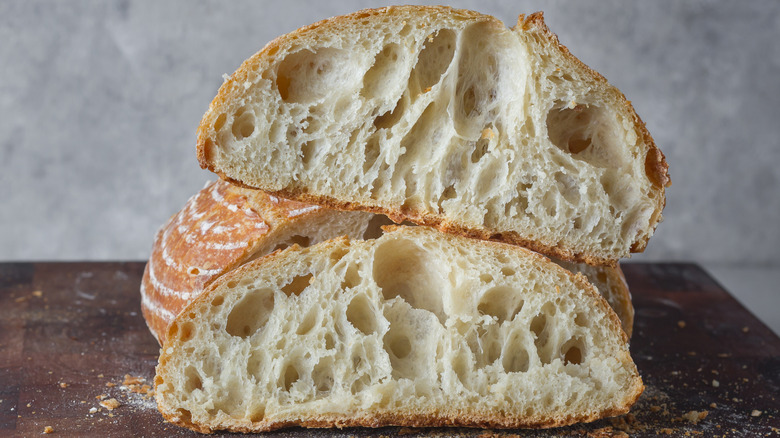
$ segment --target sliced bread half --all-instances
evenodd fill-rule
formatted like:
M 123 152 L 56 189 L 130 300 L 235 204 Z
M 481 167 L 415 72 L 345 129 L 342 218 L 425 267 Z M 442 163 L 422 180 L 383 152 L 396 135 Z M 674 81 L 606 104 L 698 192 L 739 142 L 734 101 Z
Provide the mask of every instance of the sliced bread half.
M 543 257 L 520 247 L 453 236 L 422 227 L 395 227 L 376 240 L 354 241 L 343 237 L 306 248 L 295 246 L 254 261 L 223 275 L 180 313 L 171 326 L 161 352 L 154 388 L 160 411 L 169 421 L 204 433 L 224 429 L 243 432 L 265 431 L 287 426 L 324 427 L 401 425 L 413 426 L 552 427 L 625 413 L 644 389 L 628 349 L 627 337 L 614 313 L 581 274 L 573 274 Z
M 406 6 L 367 10 L 318 22 L 276 39 L 248 60 L 224 83 L 198 128 L 198 158 L 201 165 L 228 179 L 293 199 L 337 208 L 367 210 L 460 234 L 518 244 L 566 260 L 615 265 L 618 259 L 643 250 L 660 220 L 669 178 L 664 157 L 623 93 L 568 52 L 543 22 L 541 13 L 521 17 L 511 30 L 494 17 L 445 7 Z

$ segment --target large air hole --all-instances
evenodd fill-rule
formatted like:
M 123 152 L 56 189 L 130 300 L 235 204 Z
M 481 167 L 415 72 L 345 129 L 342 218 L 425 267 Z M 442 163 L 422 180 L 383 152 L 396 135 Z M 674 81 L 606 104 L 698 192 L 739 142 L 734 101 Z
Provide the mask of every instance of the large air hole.
M 300 295 L 305 288 L 308 287 L 311 282 L 313 275 L 310 273 L 308 274 L 294 277 L 290 282 L 281 288 L 282 292 L 284 292 L 287 296 L 294 295 Z
M 447 318 L 443 311 L 442 298 L 442 288 L 449 283 L 440 270 L 444 264 L 433 254 L 420 247 L 412 241 L 401 238 L 395 238 L 384 242 L 376 248 L 374 255 L 373 275 L 386 301 L 399 296 L 413 307 L 431 312 L 442 322 Z
M 323 139 L 312 139 L 301 144 L 301 160 L 304 167 L 309 168 L 311 164 L 320 154 L 327 147 L 323 145 Z
M 447 70 L 453 59 L 456 46 L 456 35 L 454 31 L 447 29 L 441 29 L 428 36 L 418 56 L 417 62 L 410 75 L 409 82 L 409 89 L 412 93 L 413 98 L 419 94 L 427 92 L 440 81 L 441 77 Z
M 529 355 L 522 341 L 518 335 L 514 335 L 505 345 L 502 357 L 502 366 L 506 372 L 526 372 L 529 367 Z
M 315 309 L 311 309 L 306 315 L 296 331 L 297 335 L 304 335 L 310 332 L 318 322 L 318 313 Z
M 374 311 L 367 297 L 363 294 L 359 294 L 354 297 L 347 307 L 346 314 L 347 320 L 357 329 L 365 335 L 369 335 L 376 332 L 377 324 Z
M 195 324 L 191 321 L 187 321 L 182 323 L 179 333 L 179 338 L 181 342 L 187 342 L 193 338 L 196 332 Z
M 553 350 L 548 344 L 551 327 L 550 329 L 549 319 L 555 315 L 556 309 L 552 303 L 546 303 L 541 310 L 532 320 L 530 328 L 535 337 L 534 342 L 540 361 L 544 364 L 549 364 L 553 357 Z
M 511 321 L 522 309 L 524 302 L 519 292 L 511 287 L 505 286 L 498 286 L 488 290 L 481 298 L 478 305 L 478 311 L 482 314 L 491 316 L 496 318 L 499 324 L 507 320 Z
M 350 263 L 347 267 L 344 278 L 342 281 L 341 288 L 344 290 L 356 287 L 361 284 L 362 280 L 360 276 L 359 270 L 359 266 L 354 263 Z
M 383 114 L 376 117 L 374 121 L 374 126 L 378 129 L 386 129 L 395 126 L 402 117 L 405 112 L 408 105 L 409 98 L 407 94 L 403 94 L 398 101 L 393 109 L 388 111 Z
M 272 291 L 268 289 L 261 289 L 248 292 L 245 296 L 234 305 L 227 318 L 226 330 L 230 335 L 245 338 L 250 336 L 256 332 L 265 325 L 274 306 L 274 295 Z
M 321 393 L 329 392 L 333 386 L 334 382 L 333 371 L 333 357 L 327 357 L 319 360 L 319 361 L 315 366 L 312 372 L 312 377 L 316 390 Z
M 388 354 L 392 368 L 392 375 L 394 379 L 403 378 L 414 378 L 417 372 L 414 362 L 417 355 L 412 354 L 412 345 L 407 330 L 396 325 L 391 325 L 383 340 L 385 349 Z
M 255 117 L 253 112 L 247 111 L 243 107 L 238 109 L 234 116 L 232 127 L 232 132 L 236 139 L 240 140 L 249 136 L 254 132 L 255 126 Z
M 581 339 L 577 338 L 572 338 L 561 346 L 561 355 L 563 356 L 564 364 L 580 364 L 583 362 L 585 353 L 585 345 Z
M 196 368 L 190 365 L 186 367 L 184 372 L 185 382 L 184 389 L 188 394 L 195 390 L 201 390 L 203 386 L 202 384 L 202 380 L 199 373 Z
M 351 89 L 361 82 L 362 70 L 359 65 L 351 56 L 351 51 L 334 48 L 321 48 L 316 53 L 306 49 L 287 55 L 283 61 L 278 65 L 276 84 L 281 98 L 286 102 L 294 102 L 307 103 L 316 101 L 346 89 Z
M 259 349 L 252 351 L 247 362 L 247 371 L 248 375 L 253 376 L 257 382 L 261 381 L 265 373 L 265 363 L 266 365 L 265 355 L 264 351 Z
M 566 201 L 572 205 L 577 206 L 580 202 L 580 195 L 579 186 L 574 178 L 566 173 L 559 171 L 554 174 L 554 176 L 558 189 Z
M 486 126 L 496 121 L 502 112 L 510 111 L 516 96 L 522 95 L 527 73 L 517 70 L 513 65 L 524 65 L 528 62 L 523 59 L 524 54 L 505 49 L 515 44 L 504 37 L 505 32 L 493 23 L 482 22 L 473 24 L 464 29 L 460 39 L 462 45 L 458 58 L 458 75 L 455 89 L 453 119 L 456 131 L 464 138 L 475 141 L 484 136 L 483 132 Z M 478 151 L 472 158 L 476 163 L 480 156 Z M 499 93 L 503 98 L 504 104 L 500 104 Z M 498 108 L 505 105 L 509 106 L 503 109 Z
M 294 383 L 299 380 L 299 375 L 298 371 L 296 367 L 293 363 L 288 363 L 282 375 L 282 386 L 285 391 L 289 391 Z
M 576 158 L 598 167 L 621 167 L 624 161 L 622 149 L 619 145 L 625 136 L 612 116 L 599 106 L 593 105 L 578 105 L 570 107 L 559 104 L 548 112 L 546 123 L 550 141 L 558 148 Z
M 405 62 L 403 62 L 404 54 L 400 46 L 395 43 L 387 44 L 376 56 L 373 65 L 366 73 L 363 78 L 363 87 L 360 93 L 367 98 L 372 99 L 378 96 L 384 96 L 394 92 L 401 87 L 405 75 L 401 74 L 401 69 L 405 67 Z
M 365 157 L 363 163 L 363 169 L 364 173 L 368 173 L 373 167 L 379 157 L 381 151 L 380 150 L 379 139 L 375 136 L 371 136 L 367 141 L 365 145 L 365 151 L 364 153 Z

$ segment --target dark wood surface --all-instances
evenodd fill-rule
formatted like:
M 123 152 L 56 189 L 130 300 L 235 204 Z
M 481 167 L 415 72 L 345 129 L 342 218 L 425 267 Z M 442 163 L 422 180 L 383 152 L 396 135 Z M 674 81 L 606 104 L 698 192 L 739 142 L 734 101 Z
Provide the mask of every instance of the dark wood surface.
M 139 307 L 139 286 L 144 263 L 102 263 L 0 263 L 0 436 L 40 436 L 48 425 L 56 436 L 193 436 L 197 434 L 165 423 L 156 410 L 154 400 L 123 385 L 125 374 L 152 382 L 159 347 L 146 328 Z M 634 298 L 636 318 L 631 350 L 647 388 L 630 415 L 549 431 L 490 431 L 498 435 L 517 434 L 524 436 L 619 436 L 627 432 L 630 436 L 780 436 L 780 339 L 736 301 L 701 268 L 692 264 L 628 264 L 624 268 Z M 265 435 L 368 436 L 392 435 L 485 436 L 483 430 L 382 428 L 378 429 L 313 430 L 293 429 Z M 104 400 L 114 398 L 122 405 L 111 411 L 99 404 L 101 396 Z

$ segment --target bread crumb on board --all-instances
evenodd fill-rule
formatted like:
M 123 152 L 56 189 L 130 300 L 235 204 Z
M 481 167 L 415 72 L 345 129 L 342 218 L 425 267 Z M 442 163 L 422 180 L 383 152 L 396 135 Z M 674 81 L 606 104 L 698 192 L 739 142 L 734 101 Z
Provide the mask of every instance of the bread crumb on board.
M 99 402 L 99 404 L 109 410 L 112 410 L 117 408 L 121 406 L 121 403 L 117 400 L 114 398 L 110 398 L 112 399 L 103 400 Z
M 50 426 L 45 426 L 43 433 L 48 434 L 50 434 L 54 432 L 54 429 Z
M 762 411 L 758 410 L 754 410 L 751 412 L 751 416 L 753 417 L 757 417 L 761 415 L 762 415 Z
M 692 410 L 683 415 L 682 418 L 695 425 L 702 420 L 707 416 L 709 412 L 705 410 L 699 411 Z

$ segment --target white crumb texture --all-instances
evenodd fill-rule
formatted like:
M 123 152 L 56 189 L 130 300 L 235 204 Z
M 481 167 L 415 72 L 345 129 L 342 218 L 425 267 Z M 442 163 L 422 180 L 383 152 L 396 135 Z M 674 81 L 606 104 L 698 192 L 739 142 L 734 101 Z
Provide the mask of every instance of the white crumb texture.
M 634 246 L 643 247 L 661 216 L 663 192 L 646 174 L 654 156 L 620 92 L 566 54 L 541 32 L 514 30 L 486 17 L 471 19 L 398 13 L 395 17 L 373 17 L 361 23 L 347 21 L 330 23 L 328 29 L 282 40 L 274 50 L 249 60 L 237 95 L 211 109 L 211 124 L 201 128 L 212 142 L 207 152 L 217 170 L 246 184 L 271 191 L 288 190 L 373 208 L 408 212 L 495 233 L 514 232 L 529 241 L 612 260 L 627 256 Z
M 334 240 L 305 250 L 295 246 L 259 263 L 252 263 L 227 275 L 176 318 L 157 368 L 156 393 L 159 406 L 169 419 L 198 425 L 207 429 L 264 430 L 276 424 L 391 416 L 465 418 L 461 423 L 488 421 L 500 426 L 562 424 L 626 411 L 642 388 L 617 319 L 582 276 L 575 276 L 540 256 L 521 249 L 449 236 L 421 227 L 402 227 L 373 241 Z

